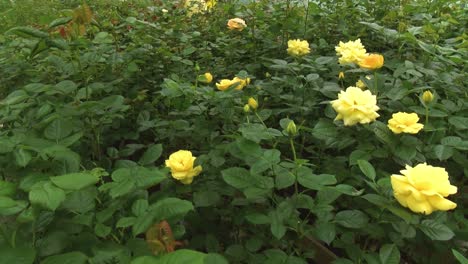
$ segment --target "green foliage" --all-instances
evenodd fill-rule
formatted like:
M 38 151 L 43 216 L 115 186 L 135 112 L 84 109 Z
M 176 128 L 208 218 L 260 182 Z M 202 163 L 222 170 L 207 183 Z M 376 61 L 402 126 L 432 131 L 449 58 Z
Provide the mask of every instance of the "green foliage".
M 292 0 L 220 1 L 210 10 L 192 13 L 181 1 L 163 0 L 114 1 L 110 0 L 88 1 L 64 1 L 0 1 L 0 167 L 0 263 L 97 263 L 298 263 L 466 263 L 467 246 L 466 196 L 468 135 L 467 70 L 467 6 L 459 1 L 298 1 Z M 390 176 L 421 163 L 445 168 L 458 192 L 446 198 L 458 204 L 454 210 L 433 212 L 429 215 L 414 213 L 395 199 Z M 345 87 L 356 86 L 359 79 L 376 96 L 379 116 L 375 122 L 345 127 L 330 104 Z M 335 49 L 336 44 L 361 38 L 368 52 L 382 53 L 386 61 L 379 71 L 370 71 L 354 65 L 339 65 Z M 393 114 L 399 112 L 416 113 L 425 127 L 416 134 L 394 134 L 387 125 Z M 310 43 L 311 53 L 302 57 L 290 57 L 286 50 L 290 39 L 305 39 Z M 165 167 L 170 155 L 179 150 L 190 150 L 196 160 L 183 160 L 174 168 Z M 215 83 L 236 77 L 247 80 L 243 89 L 218 90 Z M 235 17 L 243 18 L 248 26 L 241 31 L 228 30 L 226 22 Z M 196 165 L 203 169 L 189 185 L 179 180 L 193 172 Z M 424 91 L 432 91 L 435 100 L 429 102 L 421 98 Z M 259 102 L 256 110 L 248 106 L 249 97 Z M 215 77 L 211 83 L 204 75 L 207 71 Z

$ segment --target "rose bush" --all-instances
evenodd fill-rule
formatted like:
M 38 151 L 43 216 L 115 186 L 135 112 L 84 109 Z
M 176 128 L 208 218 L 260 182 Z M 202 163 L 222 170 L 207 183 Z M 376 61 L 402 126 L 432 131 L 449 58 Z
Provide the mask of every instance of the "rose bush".
M 103 263 L 331 263 L 338 264 L 361 263 L 463 263 L 467 251 L 466 186 L 467 163 L 466 42 L 466 6 L 458 1 L 377 1 L 370 4 L 363 1 L 178 1 L 166 0 L 112 1 L 108 0 L 84 1 L 26 0 L 0 2 L 0 121 L 0 263 Z M 227 28 L 227 20 L 238 17 L 249 23 L 241 32 Z M 369 58 L 365 67 L 361 67 L 364 58 Z

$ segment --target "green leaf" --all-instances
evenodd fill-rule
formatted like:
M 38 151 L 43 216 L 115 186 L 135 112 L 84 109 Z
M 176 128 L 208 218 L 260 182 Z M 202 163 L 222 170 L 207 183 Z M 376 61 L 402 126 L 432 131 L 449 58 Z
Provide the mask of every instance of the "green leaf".
M 362 212 L 358 210 L 345 210 L 337 213 L 335 217 L 335 222 L 345 227 L 350 228 L 362 228 L 366 226 L 368 222 L 369 219 L 367 215 Z
M 313 171 L 308 168 L 304 167 L 300 167 L 297 172 L 298 183 L 305 187 L 309 189 L 316 190 L 320 190 L 326 185 L 332 185 L 337 183 L 336 179 L 334 175 L 324 174 L 317 175 L 312 173 L 312 172 Z
M 295 181 L 295 175 L 288 170 L 279 166 L 275 166 L 274 168 L 275 176 L 275 185 L 278 190 L 283 189 L 289 187 L 293 185 Z
M 357 149 L 352 152 L 349 157 L 349 164 L 352 165 L 356 165 L 358 160 L 369 160 L 371 157 L 371 153 L 368 151 Z
M 110 234 L 112 230 L 110 227 L 101 223 L 96 223 L 96 225 L 94 229 L 94 233 L 99 237 L 104 238 Z
M 317 222 L 315 228 L 315 234 L 317 238 L 323 241 L 329 245 L 335 239 L 336 235 L 335 224 L 327 222 Z
M 157 220 L 162 220 L 167 219 L 178 216 L 182 216 L 194 209 L 193 204 L 189 201 L 183 200 L 176 198 L 166 198 L 160 200 L 154 204 L 149 207 L 150 212 L 157 217 Z
M 191 202 L 183 200 L 176 198 L 165 198 L 161 200 L 150 206 L 147 213 L 137 218 L 133 226 L 133 233 L 135 236 L 146 231 L 153 223 L 177 217 L 183 217 L 190 211 L 194 209 L 194 208 Z
M 46 127 L 44 131 L 44 135 L 47 139 L 56 140 L 60 140 L 68 136 L 72 133 L 73 129 L 73 124 L 71 121 L 60 119 L 62 118 L 58 118 L 54 120 Z
M 33 185 L 29 194 L 29 199 L 31 203 L 53 211 L 55 211 L 65 199 L 65 193 L 62 189 L 55 187 L 51 182 L 45 181 L 47 182 L 40 182 Z
M 358 160 L 357 163 L 360 169 L 364 174 L 366 176 L 370 179 L 374 181 L 376 177 L 376 173 L 374 167 L 368 161 L 364 160 Z
M 15 146 L 15 142 L 14 144 L 9 138 L 3 137 L 1 138 L 0 139 L 0 153 L 8 153 L 13 151 Z
M 60 176 L 50 177 L 50 180 L 57 186 L 63 189 L 72 190 L 79 190 L 84 188 L 95 184 L 99 181 L 99 177 L 90 173 L 86 172 L 83 172 L 79 173 L 74 173 L 62 175 Z
M 9 34 L 12 33 L 17 35 L 21 37 L 27 37 L 44 38 L 48 38 L 49 36 L 49 34 L 47 33 L 31 27 L 27 27 L 22 26 L 18 27 L 15 27 L 7 31 L 5 34 Z
M 119 228 L 124 228 L 129 227 L 135 224 L 137 218 L 135 217 L 124 217 L 120 219 L 119 220 L 116 224 L 116 227 Z
M 0 264 L 31 264 L 34 262 L 36 255 L 36 251 L 32 248 L 25 246 L 17 246 L 14 248 L 7 247 L 2 245 L 0 248 Z
M 184 249 L 180 249 L 173 252 L 164 255 L 158 258 L 156 257 L 145 256 L 134 259 L 130 264 L 176 264 L 174 263 L 181 264 L 203 264 L 207 254 L 200 252 L 192 250 Z
M 456 127 L 458 129 L 463 129 L 461 130 L 468 129 L 468 119 L 467 117 L 457 116 L 453 116 L 448 119 L 449 123 Z
M 17 205 L 16 201 L 9 197 L 1 196 L 0 197 L 0 208 L 9 208 Z
M 38 251 L 39 256 L 49 256 L 61 253 L 66 248 L 70 245 L 69 234 L 62 231 L 56 231 L 54 230 L 42 236 L 40 240 L 36 244 Z
M 76 252 L 71 252 L 63 254 L 48 257 L 42 261 L 41 260 L 41 264 L 84 264 L 88 263 L 88 257 L 84 254 L 80 252 L 74 251 Z
M 245 139 L 246 138 L 240 138 L 236 140 L 236 144 L 239 149 L 244 155 L 249 156 L 260 157 L 262 154 L 262 149 L 259 144 L 253 141 Z
M 450 240 L 454 235 L 453 231 L 448 227 L 445 225 L 441 223 L 439 223 L 433 220 L 423 220 L 419 226 L 419 229 L 423 232 L 429 237 L 433 240 L 438 240 L 443 241 Z
M 271 221 L 269 217 L 266 215 L 258 213 L 253 213 L 245 216 L 246 220 L 252 223 L 253 224 L 270 224 Z
M 28 165 L 32 158 L 30 152 L 24 149 L 21 148 L 14 151 L 14 153 L 15 159 L 17 164 L 22 167 L 26 167 Z
M 227 264 L 229 263 L 222 255 L 214 253 L 209 253 L 204 259 L 204 264 Z
M 434 152 L 437 158 L 441 161 L 449 159 L 453 154 L 453 148 L 449 146 L 443 145 L 436 145 L 434 148 Z
M 132 213 L 136 216 L 140 216 L 144 214 L 147 211 L 148 207 L 148 201 L 143 199 L 139 199 L 134 202 L 132 206 Z
M 53 29 L 51 28 L 59 26 L 61 25 L 64 25 L 71 21 L 72 19 L 72 17 L 62 17 L 64 18 L 59 18 L 52 21 L 48 26 L 49 29 Z
M 251 166 L 250 172 L 253 174 L 259 174 L 269 169 L 274 165 L 278 163 L 279 163 L 280 159 L 280 151 L 279 151 L 275 149 L 270 149 L 272 150 L 266 150 L 261 157 L 259 157 L 257 161 Z
M 318 121 L 318 122 L 314 127 L 312 133 L 313 136 L 317 138 L 322 140 L 326 140 L 332 138 L 336 138 L 338 132 L 335 124 L 329 120 L 327 119 L 322 119 Z
M 12 105 L 20 103 L 24 101 L 29 98 L 29 96 L 26 91 L 22 90 L 16 90 L 11 93 L 4 99 L 1 102 L 0 100 L 0 105 Z
M 243 124 L 243 125 L 239 130 L 244 138 L 255 142 L 258 143 L 262 140 L 268 140 L 273 138 L 274 134 L 269 131 L 266 127 L 260 124 L 252 123 L 250 124 Z
M 158 145 L 151 145 L 144 153 L 138 162 L 139 164 L 143 165 L 143 166 L 152 164 L 153 163 L 157 160 L 158 160 L 161 155 L 162 151 L 162 145 L 160 144 L 156 144 Z
M 130 167 L 120 168 L 114 171 L 111 176 L 114 182 L 107 183 L 98 188 L 101 191 L 108 191 L 112 198 L 116 198 L 127 194 L 131 192 L 137 188 L 147 188 L 151 186 L 155 185 L 159 183 L 167 178 L 165 174 L 159 170 L 154 168 L 151 169 L 139 166 Z
M 205 191 L 199 191 L 194 193 L 193 196 L 193 200 L 196 207 L 207 207 L 212 206 L 217 204 L 221 201 L 221 197 L 219 193 L 214 191 L 210 191 L 209 190 Z
M 275 238 L 280 239 L 285 235 L 286 231 L 286 227 L 284 226 L 282 217 L 280 216 L 278 212 L 274 211 L 271 211 L 269 215 L 271 219 L 271 227 L 270 229 L 272 233 Z
M 455 257 L 459 262 L 461 264 L 468 264 L 468 259 L 461 254 L 461 253 L 454 249 L 452 249 L 452 252 Z
M 16 192 L 16 185 L 10 182 L 5 181 L 1 180 L 0 181 L 0 196 L 13 196 Z
M 379 253 L 380 259 L 382 264 L 399 264 L 400 262 L 400 253 L 396 245 L 394 244 L 384 244 L 380 249 Z
M 246 169 L 238 167 L 231 167 L 233 168 L 226 169 L 221 172 L 223 178 L 225 182 L 234 187 L 238 189 L 243 189 L 248 187 L 253 186 L 250 173 Z

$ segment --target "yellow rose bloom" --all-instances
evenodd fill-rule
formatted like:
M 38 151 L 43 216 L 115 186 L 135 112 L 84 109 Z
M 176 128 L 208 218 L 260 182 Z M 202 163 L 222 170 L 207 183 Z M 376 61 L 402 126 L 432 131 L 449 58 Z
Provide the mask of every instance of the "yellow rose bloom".
M 248 104 L 250 107 L 251 108 L 254 110 L 256 110 L 258 107 L 258 102 L 252 97 L 251 96 L 248 100 Z
M 189 16 L 190 16 L 194 14 L 199 13 L 210 10 L 211 9 L 216 5 L 216 1 L 214 0 L 185 0 L 185 5 L 184 5 L 188 12 Z
M 207 11 L 208 10 L 209 10 L 213 8 L 217 3 L 217 1 L 215 0 L 205 0 L 206 4 Z
M 341 64 L 358 63 L 366 56 L 366 50 L 362 44 L 360 39 L 356 39 L 358 40 L 345 42 L 344 44 L 341 40 L 338 46 L 335 47 L 335 50 L 340 57 L 339 60 L 340 65 Z
M 211 83 L 213 79 L 213 77 L 211 73 L 208 72 L 204 74 L 205 80 L 206 78 L 206 83 Z
M 366 69 L 373 70 L 381 68 L 384 64 L 384 58 L 382 55 L 378 54 L 369 54 L 367 55 L 359 61 L 358 65 L 362 68 Z
M 446 211 L 456 208 L 457 204 L 449 200 L 444 198 L 451 194 L 455 194 L 457 191 L 457 187 L 450 184 L 448 173 L 444 168 L 431 166 L 424 163 L 423 164 L 419 164 L 414 167 L 406 166 L 406 169 L 401 171 L 402 175 L 391 175 L 391 184 L 394 192 L 394 196 L 401 205 L 408 208 L 412 211 L 418 213 L 422 213 L 427 215 L 437 210 Z
M 297 40 L 289 40 L 288 42 L 288 46 L 287 50 L 288 54 L 292 55 L 293 56 L 302 56 L 310 53 L 310 49 L 309 44 L 306 40 L 295 39 Z
M 419 118 L 416 113 L 411 113 L 399 112 L 392 115 L 392 120 L 391 118 L 388 122 L 388 126 L 391 131 L 396 134 L 405 133 L 415 134 L 419 132 L 424 126 L 423 124 L 417 123 L 419 120 Z
M 234 30 L 241 31 L 246 27 L 247 27 L 246 23 L 243 19 L 239 18 L 234 18 L 229 20 L 228 19 L 227 25 L 230 30 Z
M 366 87 L 365 83 L 361 80 L 358 80 L 356 83 L 356 87 L 360 88 L 361 89 L 365 89 Z
M 343 120 L 345 126 L 354 125 L 358 123 L 364 124 L 369 123 L 375 120 L 380 115 L 375 111 L 379 110 L 377 103 L 376 96 L 371 94 L 369 90 L 364 91 L 359 88 L 351 86 L 346 89 L 346 91 L 341 91 L 338 95 L 338 99 L 331 101 L 332 106 L 338 114 L 335 120 Z
M 434 98 L 433 93 L 432 95 L 431 91 L 428 90 L 424 92 L 422 96 L 422 99 L 426 104 L 432 102 Z
M 223 79 L 218 83 L 216 83 L 217 88 L 222 91 L 227 90 L 230 86 L 234 84 L 234 83 L 236 83 L 231 80 L 227 79 Z
M 237 86 L 234 88 L 237 90 L 241 90 L 246 86 L 249 84 L 250 84 L 250 78 L 243 79 L 238 77 L 234 77 L 234 79 L 232 81 L 233 84 L 237 83 Z
M 170 155 L 168 160 L 165 161 L 165 165 L 171 169 L 172 177 L 180 181 L 184 184 L 188 184 L 192 183 L 194 177 L 200 174 L 202 170 L 202 166 L 193 167 L 196 157 L 193 157 L 191 152 L 186 150 L 180 150 Z

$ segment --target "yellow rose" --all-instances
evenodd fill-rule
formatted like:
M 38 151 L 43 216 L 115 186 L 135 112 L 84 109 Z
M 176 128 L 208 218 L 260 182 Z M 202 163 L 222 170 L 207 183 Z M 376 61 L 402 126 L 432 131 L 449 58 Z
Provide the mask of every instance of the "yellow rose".
M 428 90 L 424 92 L 422 96 L 422 100 L 427 104 L 433 101 L 434 97 L 432 93 L 430 93 L 432 92 Z
M 251 96 L 248 100 L 248 104 L 250 107 L 251 108 L 254 110 L 256 110 L 258 107 L 258 102 L 252 97 Z
M 382 55 L 378 54 L 368 54 L 363 58 L 358 63 L 360 67 L 366 69 L 373 70 L 381 68 L 384 64 L 384 58 Z
M 356 83 L 356 87 L 363 89 L 367 88 L 366 87 L 365 83 L 361 80 L 358 80 Z
M 216 83 L 217 88 L 222 91 L 227 90 L 230 86 L 234 84 L 235 83 L 231 80 L 227 79 L 223 79 L 218 83 Z
M 419 132 L 424 126 L 423 124 L 417 123 L 419 120 L 419 118 L 416 113 L 409 113 L 399 112 L 392 115 L 392 120 L 391 118 L 388 122 L 388 126 L 391 131 L 396 134 L 405 133 L 415 134 Z
M 230 30 L 234 30 L 241 31 L 246 27 L 247 27 L 246 23 L 243 19 L 239 18 L 235 18 L 228 20 L 228 21 L 227 25 Z
M 213 8 L 216 4 L 216 0 L 185 0 L 185 8 L 187 9 L 189 16 L 194 15 L 192 14 L 200 13 L 204 11 L 207 11 Z
M 246 86 L 249 84 L 250 84 L 250 78 L 243 79 L 238 77 L 234 77 L 233 81 L 232 79 L 233 84 L 237 83 L 237 86 L 234 88 L 237 90 L 241 90 Z
M 407 165 L 405 170 L 399 171 L 404 175 L 391 174 L 391 183 L 395 197 L 402 206 L 407 207 L 414 212 L 428 215 L 437 210 L 445 211 L 453 209 L 458 205 L 450 200 L 444 198 L 451 194 L 455 194 L 457 191 L 457 187 L 450 184 L 448 173 L 444 168 L 431 166 L 424 163 L 411 167 Z
M 194 177 L 200 174 L 202 170 L 202 166 L 193 167 L 196 157 L 193 157 L 191 152 L 186 150 L 180 150 L 170 155 L 168 160 L 165 161 L 165 165 L 171 169 L 172 177 L 180 181 L 184 184 L 188 184 L 192 183 Z
M 292 55 L 293 56 L 302 56 L 310 53 L 309 43 L 305 40 L 295 39 L 297 40 L 289 40 L 288 42 L 288 46 L 287 50 L 288 54 Z
M 206 83 L 211 83 L 213 79 L 213 77 L 211 73 L 208 72 L 200 76 L 202 78 L 199 78 L 200 81 Z
M 213 8 L 217 3 L 217 1 L 215 0 L 205 0 L 206 4 L 207 11 L 208 10 L 209 10 Z
M 340 57 L 339 60 L 340 65 L 341 64 L 358 63 L 366 56 L 366 50 L 362 44 L 360 39 L 356 39 L 358 40 L 345 42 L 344 44 L 341 40 L 338 46 L 335 47 L 335 50 Z
M 338 95 L 338 99 L 331 101 L 332 106 L 338 114 L 335 120 L 343 120 L 345 126 L 354 125 L 357 123 L 365 124 L 374 121 L 380 115 L 376 112 L 380 108 L 375 104 L 377 103 L 376 96 L 371 94 L 369 90 L 364 91 L 359 88 L 351 86 L 346 89 L 346 91 L 341 91 Z

